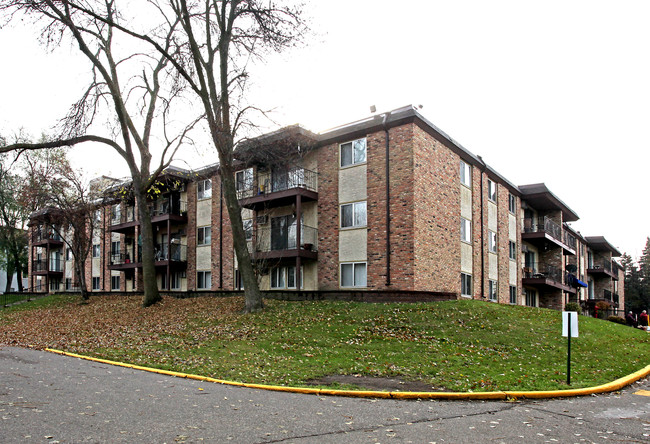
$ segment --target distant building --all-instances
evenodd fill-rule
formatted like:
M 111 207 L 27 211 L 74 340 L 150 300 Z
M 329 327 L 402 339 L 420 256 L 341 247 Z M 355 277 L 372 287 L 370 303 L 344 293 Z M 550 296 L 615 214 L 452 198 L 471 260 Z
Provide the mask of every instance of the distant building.
M 379 291 L 399 297 L 409 292 L 448 298 L 471 298 L 502 303 L 561 309 L 569 302 L 580 302 L 586 310 L 603 300 L 616 312 L 624 307 L 622 268 L 613 260 L 621 254 L 602 237 L 583 237 L 567 224 L 578 219 L 578 215 L 543 184 L 516 186 L 444 133 L 409 105 L 316 135 L 296 125 L 248 141 L 236 150 L 239 163 L 235 177 L 248 241 L 262 290 L 357 291 Z M 156 239 L 156 264 L 159 288 L 167 291 L 234 290 L 241 287 L 227 213 L 223 205 L 218 167 L 212 165 L 193 171 L 169 167 L 160 179 L 161 196 L 149 202 Z M 142 287 L 139 229 L 134 200 L 126 194 L 107 203 L 95 216 L 103 228 L 96 235 L 91 258 L 86 263 L 88 287 L 95 291 L 139 291 Z M 37 213 L 31 221 L 30 285 L 43 291 L 75 287 L 70 255 Z

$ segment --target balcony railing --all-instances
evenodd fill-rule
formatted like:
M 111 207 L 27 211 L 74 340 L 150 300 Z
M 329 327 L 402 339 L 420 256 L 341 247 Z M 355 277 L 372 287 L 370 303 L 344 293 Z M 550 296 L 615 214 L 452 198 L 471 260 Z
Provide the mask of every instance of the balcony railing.
M 576 250 L 577 246 L 577 242 L 576 237 L 572 235 L 572 234 L 565 230 L 564 233 L 564 242 L 570 249 L 575 250 Z
M 258 227 L 255 233 L 255 248 L 257 252 L 264 252 L 290 250 L 298 250 L 297 239 L 296 224 L 288 227 L 270 228 Z M 301 247 L 306 250 L 313 251 L 317 251 L 318 245 L 318 229 L 303 225 L 301 227 Z
M 187 203 L 184 201 L 173 199 L 166 198 L 168 199 L 160 199 L 154 202 L 150 207 L 151 215 L 152 217 L 166 215 L 179 215 L 186 214 L 187 210 Z
M 523 269 L 523 278 L 541 278 L 553 281 L 554 282 L 562 284 L 568 282 L 569 273 L 557 267 L 549 265 L 534 263 L 535 264 L 525 266 Z
M 110 261 L 111 265 L 122 265 L 134 263 L 138 263 L 142 262 L 141 257 L 141 252 L 135 251 L 137 250 L 131 249 L 126 250 L 124 249 L 118 252 L 112 252 L 110 257 Z
M 303 188 L 312 191 L 316 191 L 318 182 L 318 174 L 313 171 L 301 168 L 295 168 L 281 172 L 274 171 L 270 177 L 262 181 L 259 177 L 259 175 L 252 180 L 237 181 L 236 185 L 239 199 L 253 197 L 259 195 L 265 195 L 276 192 L 284 191 L 297 188 Z
M 609 273 L 612 273 L 612 262 L 608 259 L 601 256 L 598 256 L 589 263 L 587 268 L 593 270 L 599 270 L 601 269 Z
M 553 238 L 561 242 L 562 242 L 562 227 L 551 219 L 547 217 L 542 217 L 538 218 L 528 218 L 524 219 L 524 233 L 537 232 L 544 232 L 548 234 Z
M 187 246 L 182 244 L 171 243 L 168 250 L 168 245 L 162 244 L 156 244 L 154 250 L 154 255 L 155 261 L 187 262 Z
M 63 261 L 59 259 L 54 259 L 49 261 L 49 270 L 48 267 L 48 261 L 44 260 L 38 260 L 32 261 L 32 272 L 43 272 L 47 271 L 54 272 L 63 272 Z
M 128 207 L 124 212 L 118 211 L 112 212 L 110 221 L 111 225 L 117 225 L 125 223 L 132 222 L 136 220 L 136 207 Z
M 43 241 L 50 240 L 59 242 L 63 241 L 61 237 L 56 231 L 53 227 L 41 227 L 32 231 L 32 243 L 35 243 Z

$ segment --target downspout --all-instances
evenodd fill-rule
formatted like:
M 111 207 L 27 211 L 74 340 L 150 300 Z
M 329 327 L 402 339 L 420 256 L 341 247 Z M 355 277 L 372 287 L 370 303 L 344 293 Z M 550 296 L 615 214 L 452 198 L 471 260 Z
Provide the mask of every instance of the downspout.
M 486 165 L 481 156 L 477 156 L 482 165 L 481 169 L 480 182 L 480 200 L 481 222 L 481 293 L 481 298 L 485 299 L 485 266 L 485 257 L 484 253 L 485 247 L 485 238 L 484 203 L 484 192 L 483 177 L 485 173 L 486 169 Z
M 385 166 L 386 188 L 386 281 L 385 286 L 391 286 L 391 246 L 390 233 L 391 229 L 390 208 L 390 162 L 389 155 L 390 151 L 389 134 L 389 130 L 387 126 L 387 120 L 390 113 L 385 113 L 382 124 L 385 132 Z
M 219 217 L 219 289 L 223 289 L 223 188 L 221 180 L 219 181 L 220 186 Z

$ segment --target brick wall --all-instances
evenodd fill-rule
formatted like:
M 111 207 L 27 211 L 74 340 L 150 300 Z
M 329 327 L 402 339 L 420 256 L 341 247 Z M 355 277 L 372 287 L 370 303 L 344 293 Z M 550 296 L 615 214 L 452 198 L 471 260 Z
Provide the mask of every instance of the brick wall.
M 186 270 L 187 286 L 187 290 L 196 290 L 196 284 L 196 215 L 197 199 L 196 182 L 189 182 L 187 185 L 187 202 L 188 220 L 186 228 L 187 232 L 186 242 L 187 244 L 187 266 Z
M 333 290 L 339 288 L 338 267 L 339 232 L 338 197 L 338 143 L 321 147 L 317 152 L 318 166 L 318 189 L 319 193 L 318 204 L 318 284 L 320 290 Z
M 508 218 L 509 212 L 509 190 L 501 184 L 497 184 L 497 206 L 498 210 L 497 215 L 497 245 L 498 267 L 498 290 L 497 299 L 499 303 L 509 303 L 509 268 L 510 264 L 509 253 L 509 222 Z

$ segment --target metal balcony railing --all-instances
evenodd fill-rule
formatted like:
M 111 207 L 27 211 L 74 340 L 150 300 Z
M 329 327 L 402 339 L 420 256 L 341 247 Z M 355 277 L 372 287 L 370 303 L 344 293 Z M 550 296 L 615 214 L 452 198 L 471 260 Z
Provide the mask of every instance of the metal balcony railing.
M 187 203 L 184 201 L 173 199 L 165 198 L 167 199 L 161 199 L 154 201 L 154 203 L 150 205 L 150 211 L 152 217 L 164 215 L 179 215 L 186 214 L 187 210 Z
M 271 178 L 262 180 L 258 175 L 251 180 L 237 181 L 236 185 L 239 199 L 252 197 L 258 195 L 265 195 L 276 192 L 299 188 L 304 188 L 311 191 L 316 191 L 318 183 L 318 173 L 313 171 L 301 168 L 293 168 L 286 171 L 279 172 L 275 171 L 272 173 Z
M 127 207 L 124 212 L 120 211 L 111 211 L 111 219 L 110 221 L 111 225 L 117 225 L 129 222 L 136 221 L 136 207 Z
M 160 244 L 156 244 L 154 250 L 154 255 L 155 261 L 187 262 L 187 246 L 182 244 L 171 243 L 168 250 L 168 245 Z
M 141 262 L 141 253 L 134 248 L 130 249 L 123 249 L 118 252 L 112 252 L 110 256 L 110 261 L 111 265 L 121 265 L 133 263 Z
M 526 265 L 523 269 L 523 278 L 542 278 L 550 280 L 554 282 L 562 284 L 568 282 L 570 273 L 567 272 L 555 266 L 541 264 L 537 263 Z
M 63 261 L 60 259 L 54 259 L 49 261 L 41 259 L 42 260 L 38 260 L 32 261 L 32 272 L 41 272 L 45 271 L 56 272 L 63 272 Z
M 52 226 L 42 226 L 32 231 L 32 243 L 35 243 L 47 240 L 59 241 L 59 242 L 63 241 L 61 237 Z
M 524 233 L 543 232 L 547 234 L 554 239 L 569 247 L 570 249 L 575 250 L 577 245 L 577 240 L 572 234 L 562 229 L 562 226 L 551 219 L 547 217 L 542 217 L 538 218 L 524 218 Z
M 269 227 L 259 227 L 254 231 L 255 241 L 255 249 L 259 252 L 266 252 L 298 249 L 297 240 L 297 226 L 293 225 L 288 227 L 273 228 Z M 303 225 L 301 227 L 301 248 L 311 251 L 317 251 L 318 245 L 318 229 Z
M 588 265 L 588 269 L 599 270 L 597 269 L 602 269 L 609 273 L 612 273 L 612 264 L 611 260 L 601 256 L 596 256 Z
M 577 246 L 577 238 L 567 231 L 564 231 L 564 242 L 570 249 L 575 250 L 576 250 Z

